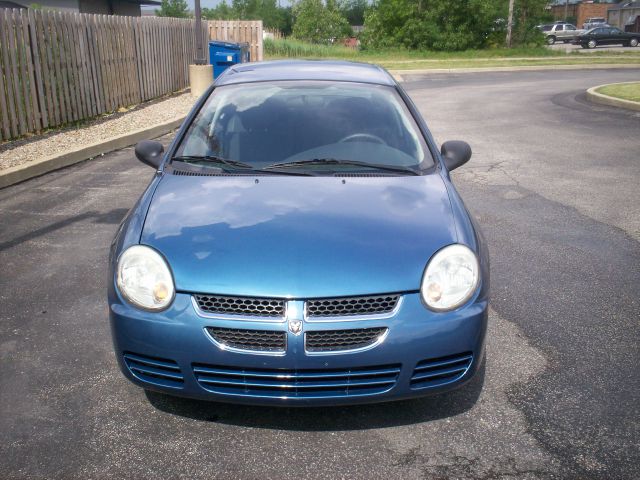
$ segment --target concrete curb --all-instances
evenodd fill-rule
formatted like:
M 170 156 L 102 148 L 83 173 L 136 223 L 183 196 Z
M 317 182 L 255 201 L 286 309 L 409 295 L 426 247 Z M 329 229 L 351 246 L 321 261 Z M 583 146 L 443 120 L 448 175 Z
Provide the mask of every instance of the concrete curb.
M 590 88 L 586 91 L 586 97 L 590 102 L 602 105 L 628 109 L 636 111 L 640 111 L 640 102 L 625 100 L 599 93 L 595 90 L 608 85 L 617 85 L 635 83 L 639 82 L 620 82 L 618 83 L 606 84 L 600 85 Z
M 105 153 L 131 146 L 141 140 L 155 138 L 170 132 L 179 127 L 184 120 L 185 116 L 179 116 L 168 122 L 151 127 L 140 129 L 102 141 L 90 144 L 83 147 L 40 159 L 21 165 L 0 171 L 0 189 L 52 171 L 78 163 Z
M 521 66 L 491 67 L 457 68 L 419 69 L 411 69 L 389 70 L 390 73 L 400 82 L 404 81 L 403 76 L 408 75 L 442 74 L 459 73 L 499 72 L 537 71 L 550 70 L 571 70 L 594 69 L 640 69 L 640 64 L 582 64 L 578 65 L 543 65 Z

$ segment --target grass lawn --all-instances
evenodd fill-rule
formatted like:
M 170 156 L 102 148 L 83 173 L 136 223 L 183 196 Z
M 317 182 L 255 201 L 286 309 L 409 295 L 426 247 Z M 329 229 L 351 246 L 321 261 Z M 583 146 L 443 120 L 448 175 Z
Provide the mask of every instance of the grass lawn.
M 620 84 L 614 84 L 605 86 L 596 90 L 598 91 L 596 92 L 606 95 L 626 100 L 640 102 L 640 82 L 634 82 L 636 83 Z
M 264 46 L 265 58 L 268 60 L 290 58 L 317 59 L 339 59 L 375 63 L 392 70 L 456 68 L 469 68 L 507 66 L 608 64 L 640 64 L 640 50 L 636 49 L 626 52 L 601 51 L 587 54 L 576 52 L 567 53 L 563 51 L 550 49 L 545 47 L 508 49 L 502 48 L 456 52 L 415 51 L 399 49 L 379 51 L 361 51 L 339 46 L 316 45 L 289 39 L 282 40 L 265 40 Z

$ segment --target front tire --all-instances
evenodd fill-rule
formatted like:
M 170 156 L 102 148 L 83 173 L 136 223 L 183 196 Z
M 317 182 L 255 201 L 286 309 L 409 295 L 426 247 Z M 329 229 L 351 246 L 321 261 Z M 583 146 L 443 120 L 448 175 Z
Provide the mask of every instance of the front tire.
M 587 44 L 588 48 L 592 49 L 597 47 L 597 41 L 595 40 L 590 40 Z
M 628 46 L 629 45 L 631 47 L 637 47 L 639 43 L 639 40 L 636 38 L 632 38 L 629 42 Z
M 547 44 L 549 45 L 553 45 L 555 43 L 556 39 L 554 36 L 548 36 L 547 39 Z

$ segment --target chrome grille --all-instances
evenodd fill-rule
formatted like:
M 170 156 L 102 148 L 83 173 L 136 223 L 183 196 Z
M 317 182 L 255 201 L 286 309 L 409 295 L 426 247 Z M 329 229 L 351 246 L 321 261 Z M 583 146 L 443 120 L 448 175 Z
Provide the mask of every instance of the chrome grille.
M 410 384 L 412 389 L 416 389 L 440 386 L 460 379 L 468 370 L 473 360 L 473 356 L 471 352 L 466 352 L 460 354 L 437 358 L 422 361 L 418 363 L 411 378 Z
M 383 393 L 391 389 L 396 384 L 401 367 L 399 364 L 347 369 L 297 370 L 257 369 L 245 369 L 226 366 L 216 366 L 200 364 L 192 364 L 193 372 L 200 386 L 206 390 L 214 393 L 239 396 L 294 398 L 323 398 L 372 395 Z
M 184 382 L 184 378 L 179 367 L 175 361 L 151 357 L 130 353 L 124 353 L 124 359 L 125 363 L 132 374 L 139 379 L 146 382 L 167 387 L 182 388 Z
M 306 313 L 307 317 L 328 317 L 358 315 L 369 315 L 387 313 L 393 311 L 400 299 L 400 295 L 396 294 L 384 295 L 353 297 L 331 298 L 307 300 L 306 305 Z
M 244 350 L 276 352 L 284 352 L 286 349 L 286 332 L 282 331 L 259 330 L 239 329 L 212 327 L 207 327 L 207 331 L 212 338 L 220 344 L 225 346 Z
M 229 314 L 249 316 L 272 317 L 284 317 L 286 300 L 271 298 L 235 297 L 227 296 L 210 295 L 200 294 L 195 294 L 194 297 L 201 311 L 209 313 Z
M 305 350 L 309 352 L 329 352 L 334 351 L 353 350 L 370 346 L 374 344 L 387 332 L 387 328 L 383 327 L 342 330 L 312 331 L 305 332 Z

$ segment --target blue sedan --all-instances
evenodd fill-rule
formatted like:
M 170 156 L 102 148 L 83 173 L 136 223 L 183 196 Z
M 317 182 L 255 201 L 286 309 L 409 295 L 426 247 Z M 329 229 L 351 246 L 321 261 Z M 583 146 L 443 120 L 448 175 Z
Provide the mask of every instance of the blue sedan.
M 136 157 L 157 170 L 150 184 L 120 226 L 111 248 L 108 297 L 111 326 L 116 356 L 124 376 L 142 388 L 190 398 L 264 405 L 331 405 L 388 401 L 444 392 L 463 385 L 477 373 L 483 361 L 489 294 L 489 259 L 482 236 L 450 180 L 449 172 L 470 160 L 471 148 L 463 141 L 447 141 L 439 150 L 411 99 L 386 71 L 373 65 L 342 62 L 281 61 L 238 65 L 226 70 L 199 100 L 166 152 L 158 141 L 141 141 L 136 147 Z

